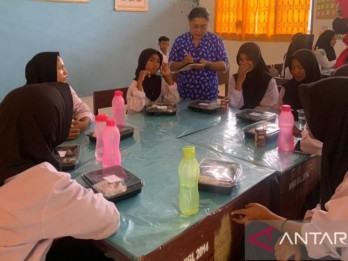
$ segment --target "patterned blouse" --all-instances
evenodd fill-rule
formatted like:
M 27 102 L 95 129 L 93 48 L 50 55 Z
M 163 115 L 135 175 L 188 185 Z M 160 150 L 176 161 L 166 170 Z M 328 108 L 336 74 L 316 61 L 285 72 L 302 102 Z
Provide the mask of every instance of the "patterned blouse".
M 212 62 L 221 61 L 225 62 L 226 70 L 228 67 L 228 58 L 221 37 L 208 31 L 203 37 L 197 47 L 194 46 L 193 37 L 191 33 L 187 32 L 176 38 L 171 50 L 169 58 L 169 62 L 173 61 L 177 61 L 179 62 L 183 60 L 185 55 L 188 54 L 192 56 L 195 63 L 199 63 L 201 59 L 204 59 Z M 178 78 L 178 90 L 181 98 L 185 99 L 200 100 L 213 100 L 217 98 L 218 94 L 218 83 L 217 72 L 214 71 L 208 68 L 198 70 L 192 69 L 192 70 L 180 72 Z

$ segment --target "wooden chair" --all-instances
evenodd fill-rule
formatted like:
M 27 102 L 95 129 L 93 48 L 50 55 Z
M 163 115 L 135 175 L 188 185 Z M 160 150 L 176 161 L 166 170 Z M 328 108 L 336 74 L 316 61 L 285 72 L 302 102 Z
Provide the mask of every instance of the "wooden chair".
M 222 85 L 224 86 L 224 95 L 220 94 L 219 93 L 218 98 L 223 98 L 228 96 L 229 86 L 229 70 L 225 71 L 227 72 L 223 72 L 219 71 L 218 74 L 218 84 L 219 86 Z
M 123 87 L 125 88 L 119 88 L 104 90 L 98 91 L 94 91 L 93 94 L 93 112 L 96 116 L 98 114 L 98 110 L 103 108 L 107 108 L 112 106 L 112 100 L 114 96 L 114 93 L 116 90 L 123 91 L 123 97 L 125 101 L 126 104 L 127 102 L 126 98 L 127 96 L 128 87 Z
M 348 76 L 348 64 L 345 64 L 341 66 L 334 71 L 333 76 Z

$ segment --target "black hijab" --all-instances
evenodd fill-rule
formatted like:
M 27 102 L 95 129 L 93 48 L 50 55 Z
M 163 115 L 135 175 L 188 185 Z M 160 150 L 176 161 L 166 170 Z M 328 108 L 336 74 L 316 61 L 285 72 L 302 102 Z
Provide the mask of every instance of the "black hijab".
M 325 30 L 319 37 L 315 45 L 315 49 L 324 49 L 326 53 L 326 55 L 329 61 L 337 60 L 336 59 L 336 54 L 334 49 L 331 45 L 330 43 L 332 39 L 336 34 L 335 31 L 331 30 Z
M 325 209 L 324 205 L 333 195 L 337 187 L 342 181 L 348 169 L 348 77 L 330 77 L 311 84 L 301 85 L 299 89 L 299 93 L 309 128 L 314 137 L 323 143 L 321 165 L 321 206 L 324 211 Z
M 27 82 L 26 84 L 40 83 L 47 82 L 57 82 L 57 59 L 59 55 L 59 52 L 42 52 L 35 55 L 27 64 L 25 70 L 25 75 Z
M 145 93 L 147 98 L 152 101 L 156 101 L 159 97 L 161 93 L 161 76 L 159 76 L 154 74 L 149 77 L 146 77 L 143 82 L 143 89 Z M 162 65 L 163 58 L 161 53 L 158 51 L 154 49 L 150 48 L 143 50 L 140 55 L 138 61 L 138 65 L 135 73 L 135 77 L 134 80 L 138 81 L 139 74 L 141 70 L 145 70 L 146 64 L 151 57 L 152 55 L 156 54 L 159 56 L 160 60 L 160 65 Z
M 293 36 L 292 41 L 289 45 L 286 55 L 285 61 L 284 64 L 284 68 L 290 67 L 290 60 L 292 55 L 297 51 L 301 49 L 305 49 L 312 50 L 313 41 L 314 35 L 310 34 L 309 34 L 298 33 Z
M 242 53 L 247 55 L 252 61 L 254 65 L 254 68 L 251 72 L 247 73 L 246 78 L 243 84 L 242 91 L 243 91 L 244 105 L 241 109 L 255 108 L 260 105 L 261 100 L 266 92 L 269 82 L 272 77 L 269 73 L 266 65 L 262 56 L 259 46 L 252 42 L 247 42 L 242 45 L 239 49 L 237 56 L 237 65 L 239 57 Z M 238 74 L 234 74 L 235 81 L 237 79 Z
M 306 77 L 303 81 L 299 82 L 293 78 L 287 82 L 282 85 L 285 89 L 285 93 L 283 99 L 283 103 L 290 105 L 293 110 L 293 113 L 295 120 L 298 120 L 297 110 L 303 108 L 301 104 L 298 92 L 299 85 L 305 83 L 309 83 L 317 81 L 321 79 L 321 75 L 318 63 L 315 56 L 311 50 L 306 49 L 302 49 L 295 52 L 290 58 L 290 69 L 292 60 L 297 60 L 305 70 Z
M 65 141 L 68 136 L 71 124 L 73 103 L 70 88 L 67 84 L 61 83 L 42 83 L 38 84 L 27 85 L 13 90 L 3 100 L 0 107 L 0 139 L 1 143 L 0 158 L 0 185 L 1 187 L 6 179 L 15 175 L 42 162 L 49 162 L 60 171 L 60 165 L 56 159 L 57 155 L 55 147 Z

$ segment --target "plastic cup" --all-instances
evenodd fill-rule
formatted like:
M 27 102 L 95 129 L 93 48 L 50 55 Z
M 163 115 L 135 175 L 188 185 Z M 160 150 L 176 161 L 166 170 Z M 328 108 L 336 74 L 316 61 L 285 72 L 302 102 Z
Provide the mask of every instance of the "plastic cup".
M 306 119 L 305 117 L 304 110 L 302 109 L 298 109 L 297 111 L 298 115 L 299 127 L 302 131 L 303 130 L 306 123 Z
M 223 98 L 225 99 L 221 99 L 220 104 L 221 108 L 220 106 L 220 111 L 224 113 L 226 113 L 228 110 L 229 106 L 229 102 L 227 98 Z

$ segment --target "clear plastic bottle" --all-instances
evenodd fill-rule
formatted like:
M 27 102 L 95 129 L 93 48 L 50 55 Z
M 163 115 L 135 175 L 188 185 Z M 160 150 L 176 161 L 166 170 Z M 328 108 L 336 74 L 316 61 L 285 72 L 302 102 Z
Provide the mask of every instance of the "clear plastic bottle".
M 124 126 L 125 124 L 125 102 L 123 98 L 123 91 L 115 91 L 114 94 L 114 96 L 112 100 L 112 109 L 114 118 L 116 121 L 118 125 L 120 125 Z
M 281 110 L 281 112 L 279 116 L 278 121 L 280 131 L 278 137 L 277 144 L 278 142 L 278 150 L 281 151 L 285 151 L 290 152 L 294 150 L 294 139 L 293 135 L 294 117 L 291 111 L 291 106 L 289 105 L 282 105 Z
M 116 126 L 116 121 L 113 119 L 108 118 L 106 122 L 106 126 L 103 133 L 104 152 L 102 161 L 103 165 L 104 168 L 117 165 L 121 166 L 122 162 L 121 155 L 119 147 L 120 143 L 120 133 L 117 127 Z
M 187 215 L 192 215 L 197 213 L 199 209 L 199 201 L 198 182 L 200 173 L 200 169 L 199 164 L 195 157 L 195 146 L 184 146 L 182 152 L 183 152 L 181 161 L 180 161 L 178 169 L 178 173 L 180 186 L 179 197 L 179 207 L 182 214 Z
M 108 115 L 106 114 L 98 114 L 95 118 L 95 122 L 94 133 L 96 138 L 95 157 L 97 161 L 102 161 L 104 148 L 103 143 L 103 133 L 106 125 L 106 121 L 108 117 Z

